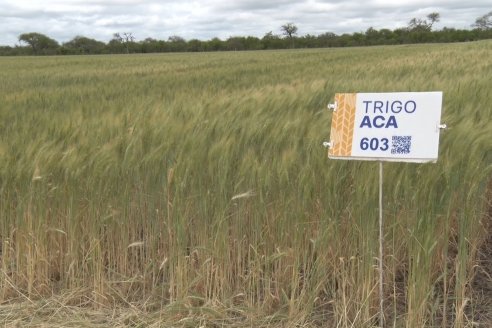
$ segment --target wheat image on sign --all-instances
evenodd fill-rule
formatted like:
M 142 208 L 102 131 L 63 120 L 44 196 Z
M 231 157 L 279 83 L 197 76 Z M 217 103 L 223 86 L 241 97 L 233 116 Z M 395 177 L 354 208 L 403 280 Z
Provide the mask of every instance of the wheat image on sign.
M 329 151 L 329 156 L 350 156 L 351 154 L 356 104 L 356 93 L 347 93 L 345 94 L 336 94 L 335 97 L 336 109 L 333 115 L 331 127 L 331 142 L 332 146 Z

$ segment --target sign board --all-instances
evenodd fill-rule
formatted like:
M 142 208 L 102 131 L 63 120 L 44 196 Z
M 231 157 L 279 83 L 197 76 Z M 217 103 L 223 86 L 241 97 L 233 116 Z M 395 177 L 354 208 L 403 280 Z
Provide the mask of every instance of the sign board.
M 440 121 L 442 102 L 442 92 L 399 92 L 397 93 L 339 93 L 335 95 L 334 113 L 332 120 L 328 157 L 334 159 L 345 159 L 412 162 L 420 163 L 437 161 L 438 156 L 439 134 L 441 126 Z

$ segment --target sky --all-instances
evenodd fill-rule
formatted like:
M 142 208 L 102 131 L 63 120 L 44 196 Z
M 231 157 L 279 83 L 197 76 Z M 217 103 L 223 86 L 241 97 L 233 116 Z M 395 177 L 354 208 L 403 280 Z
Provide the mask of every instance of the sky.
M 319 0 L 204 0 L 198 1 L 184 0 L 28 0 L 0 0 L 0 45 L 18 45 L 18 36 L 23 33 L 34 32 L 42 33 L 62 43 L 70 40 L 77 36 L 84 36 L 106 42 L 110 40 L 114 33 L 132 33 L 137 41 L 150 37 L 156 39 L 167 40 L 169 36 L 178 35 L 188 40 L 193 39 L 208 40 L 216 36 L 223 40 L 233 36 L 255 36 L 260 38 L 271 31 L 275 34 L 281 34 L 280 26 L 291 21 L 296 25 L 300 36 L 308 34 L 316 35 L 327 32 L 339 34 L 346 33 L 363 32 L 370 27 L 378 29 L 385 28 L 393 29 L 407 26 L 411 18 L 425 18 L 430 12 L 438 12 L 442 20 L 434 25 L 435 30 L 448 27 L 469 29 L 477 17 L 484 15 L 492 10 L 492 0 Z

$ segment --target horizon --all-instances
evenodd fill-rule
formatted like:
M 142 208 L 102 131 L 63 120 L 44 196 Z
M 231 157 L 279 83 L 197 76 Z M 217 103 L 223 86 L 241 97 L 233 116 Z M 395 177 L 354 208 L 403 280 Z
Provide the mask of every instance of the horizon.
M 203 41 L 215 38 L 225 40 L 231 37 L 245 37 L 250 36 L 260 38 L 271 31 L 276 35 L 281 35 L 280 26 L 291 21 L 298 27 L 299 36 L 333 33 L 340 35 L 366 32 L 368 28 L 393 30 L 406 27 L 412 18 L 425 19 L 428 14 L 435 12 L 440 13 L 440 21 L 433 26 L 437 30 L 444 28 L 470 29 L 475 20 L 492 10 L 489 2 L 481 0 L 464 3 L 460 1 L 434 1 L 420 0 L 406 1 L 397 5 L 387 0 L 371 0 L 361 4 L 356 1 L 320 0 L 278 0 L 267 3 L 254 0 L 240 0 L 232 3 L 222 0 L 204 1 L 156 1 L 126 0 L 122 1 L 106 0 L 71 0 L 67 1 L 49 0 L 42 4 L 27 0 L 14 1 L 6 0 L 0 7 L 0 26 L 4 32 L 0 37 L 0 46 L 14 46 L 19 44 L 18 38 L 20 34 L 34 32 L 48 36 L 61 44 L 71 40 L 77 36 L 82 36 L 107 43 L 111 40 L 114 33 L 130 32 L 138 42 L 148 38 L 166 40 L 171 36 L 180 36 L 186 40 L 197 39 Z

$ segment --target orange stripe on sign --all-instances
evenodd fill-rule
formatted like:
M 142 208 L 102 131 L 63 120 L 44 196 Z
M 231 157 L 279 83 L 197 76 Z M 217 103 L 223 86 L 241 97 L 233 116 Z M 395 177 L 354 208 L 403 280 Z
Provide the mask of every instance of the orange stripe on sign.
M 335 100 L 337 104 L 337 108 L 333 115 L 332 120 L 330 140 L 331 140 L 332 146 L 329 151 L 329 156 L 338 157 L 336 156 L 344 157 L 351 156 L 354 127 L 356 103 L 356 93 L 346 93 L 344 94 L 335 94 Z

